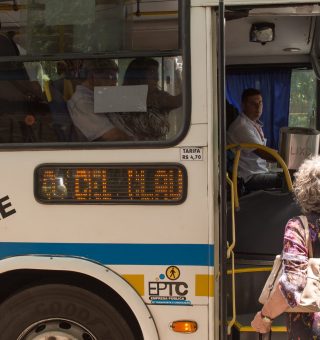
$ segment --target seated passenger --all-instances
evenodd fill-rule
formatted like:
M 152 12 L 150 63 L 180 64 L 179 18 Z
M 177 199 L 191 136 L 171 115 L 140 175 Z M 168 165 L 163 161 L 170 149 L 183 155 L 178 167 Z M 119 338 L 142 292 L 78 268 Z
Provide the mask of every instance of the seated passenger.
M 236 107 L 231 104 L 226 100 L 226 128 L 228 129 L 234 120 L 238 117 L 239 113 Z
M 114 126 L 106 115 L 100 114 L 96 114 L 94 111 L 94 86 L 115 86 L 117 82 L 117 77 L 118 69 L 116 64 L 111 60 L 86 60 L 83 66 L 83 70 L 86 74 L 86 78 L 81 84 L 77 86 L 75 92 L 67 104 L 70 115 L 74 124 L 89 141 L 114 141 L 131 139 L 126 133 L 118 127 Z
M 73 137 L 72 134 L 73 132 L 72 123 L 67 106 L 67 101 L 72 97 L 73 93 L 73 87 L 71 81 L 67 78 L 68 68 L 68 64 L 64 61 L 58 61 L 56 65 L 56 69 L 57 73 L 56 78 L 49 81 L 48 84 L 48 96 L 49 94 L 48 102 L 51 113 L 53 126 L 56 136 L 58 141 L 65 142 L 71 141 Z
M 41 124 L 36 122 L 35 114 L 46 112 L 47 106 L 41 104 L 42 90 L 38 82 L 31 79 L 26 67 L 26 63 L 19 61 L 13 61 L 7 60 L 0 63 L 0 130 L 0 139 L 2 143 L 29 142 L 39 141 L 42 137 L 42 131 Z M 7 57 L 11 56 L 15 57 L 20 55 L 19 50 L 10 33 L 0 33 L 0 56 Z
M 24 62 L 23 64 L 27 74 L 30 81 L 26 86 L 23 92 L 29 92 L 36 100 L 41 100 L 43 96 L 44 84 L 45 75 L 41 63 L 36 61 L 31 62 Z M 16 52 L 17 50 L 17 55 L 27 55 L 27 50 L 22 46 L 21 41 L 21 37 L 19 32 L 13 31 L 7 31 L 7 35 L 15 46 Z
M 135 112 L 115 113 L 110 115 L 110 118 L 115 125 L 124 127 L 129 134 L 134 136 L 138 140 L 164 140 L 169 130 L 169 123 L 168 116 L 170 111 L 179 107 L 182 105 L 182 94 L 174 96 L 158 88 L 159 76 L 158 77 L 159 68 L 159 63 L 155 60 L 151 58 L 137 58 L 130 63 L 126 71 L 124 78 L 123 85 L 131 86 L 138 85 L 148 85 L 147 102 L 146 104 L 147 112 Z
M 257 89 L 249 88 L 242 93 L 242 108 L 243 112 L 233 121 L 228 130 L 227 135 L 228 144 L 252 143 L 266 145 L 266 140 L 262 128 L 262 124 L 259 119 L 262 113 L 263 105 L 261 92 Z M 275 188 L 280 188 L 282 185 L 282 180 L 279 174 L 270 173 L 268 170 L 266 161 L 275 162 L 274 158 L 266 152 L 262 150 L 244 149 L 241 153 L 239 164 L 239 170 L 238 174 L 240 178 L 244 178 L 245 186 L 248 191 Z

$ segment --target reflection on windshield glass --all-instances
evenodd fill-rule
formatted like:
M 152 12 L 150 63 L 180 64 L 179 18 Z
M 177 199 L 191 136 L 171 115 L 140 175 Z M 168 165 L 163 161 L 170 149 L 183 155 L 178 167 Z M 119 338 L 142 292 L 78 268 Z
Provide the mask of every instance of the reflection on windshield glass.
M 8 32 L 19 48 L 21 54 L 32 55 L 67 53 L 90 53 L 127 50 L 169 50 L 178 49 L 178 0 L 157 1 L 149 0 L 142 1 L 137 8 L 137 1 L 110 0 L 24 0 L 13 6 L 0 4 L 0 21 L 2 25 L 2 31 Z

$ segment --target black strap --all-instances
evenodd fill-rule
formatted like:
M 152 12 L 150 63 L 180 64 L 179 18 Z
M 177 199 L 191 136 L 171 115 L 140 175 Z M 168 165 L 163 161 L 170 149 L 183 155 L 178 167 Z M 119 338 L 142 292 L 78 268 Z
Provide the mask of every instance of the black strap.
M 313 251 L 310 237 L 309 228 L 308 220 L 306 216 L 304 215 L 300 215 L 299 218 L 302 225 L 304 229 L 305 233 L 306 245 L 308 252 L 308 258 L 313 258 Z

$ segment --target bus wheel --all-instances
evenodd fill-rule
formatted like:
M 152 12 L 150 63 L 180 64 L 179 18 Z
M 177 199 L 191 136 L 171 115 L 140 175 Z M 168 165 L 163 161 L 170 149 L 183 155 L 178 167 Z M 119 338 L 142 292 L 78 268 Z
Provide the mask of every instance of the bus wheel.
M 135 340 L 134 335 L 125 320 L 117 310 L 109 303 L 100 297 L 86 290 L 72 286 L 60 284 L 47 284 L 26 289 L 16 294 L 5 301 L 0 305 L 0 339 L 32 340 L 100 340 L 104 339 L 121 340 Z

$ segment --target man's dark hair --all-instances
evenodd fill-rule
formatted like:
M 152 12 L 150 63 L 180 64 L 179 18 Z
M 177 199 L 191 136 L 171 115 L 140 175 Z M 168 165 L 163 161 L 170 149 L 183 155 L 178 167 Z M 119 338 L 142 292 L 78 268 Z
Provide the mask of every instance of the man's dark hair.
M 99 74 L 107 72 L 111 70 L 118 72 L 118 67 L 114 60 L 110 59 L 87 59 L 89 60 L 84 60 L 82 67 L 82 71 L 85 75 L 84 78 L 87 78 L 89 74 L 91 74 L 95 73 Z
M 140 57 L 142 58 L 137 58 L 132 61 L 131 62 L 128 66 L 124 76 L 123 85 L 141 85 L 148 84 L 148 82 L 149 72 L 153 69 L 155 69 L 157 74 L 157 72 L 159 67 L 159 62 L 154 59 L 146 57 Z
M 253 88 L 248 88 L 243 91 L 241 99 L 243 103 L 244 102 L 248 99 L 246 98 L 256 95 L 261 95 L 261 94 L 260 90 Z

